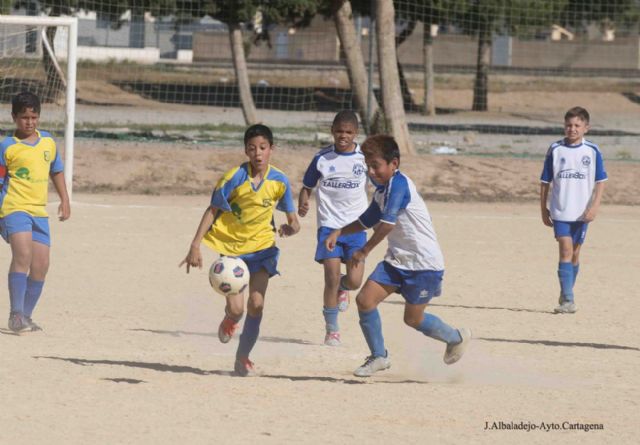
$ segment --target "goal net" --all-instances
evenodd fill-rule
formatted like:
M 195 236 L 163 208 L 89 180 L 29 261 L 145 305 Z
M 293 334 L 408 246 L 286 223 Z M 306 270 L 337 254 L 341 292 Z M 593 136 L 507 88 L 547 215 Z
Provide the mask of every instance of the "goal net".
M 64 160 L 66 184 L 70 197 L 72 193 L 76 75 L 77 18 L 51 17 L 13 16 L 0 15 L 0 130 L 3 136 L 11 133 L 13 126 L 11 115 L 11 98 L 16 94 L 23 91 L 29 91 L 38 95 L 42 103 L 40 128 L 52 133 L 57 142 L 58 148 Z

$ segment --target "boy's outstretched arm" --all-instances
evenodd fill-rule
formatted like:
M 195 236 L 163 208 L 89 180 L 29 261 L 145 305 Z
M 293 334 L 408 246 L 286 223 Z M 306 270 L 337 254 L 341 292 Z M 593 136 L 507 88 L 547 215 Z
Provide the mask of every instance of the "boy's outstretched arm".
M 202 268 L 203 263 L 200 248 L 201 241 L 213 223 L 215 215 L 217 211 L 216 207 L 209 206 L 205 211 L 202 217 L 185 259 L 180 262 L 179 267 L 185 264 L 187 273 L 189 273 L 191 267 L 195 267 Z
M 594 190 L 591 201 L 587 209 L 584 214 L 582 219 L 586 222 L 590 222 L 594 220 L 599 209 L 599 208 L 605 185 L 604 180 L 595 184 Z
M 309 199 L 311 192 L 311 190 L 303 186 L 300 191 L 299 195 L 298 208 L 298 215 L 303 218 L 308 213 L 309 207 Z
M 368 255 L 378 244 L 384 240 L 389 233 L 393 230 L 394 226 L 395 225 L 387 223 L 381 222 L 375 226 L 373 234 L 362 248 L 354 253 L 352 257 L 355 261 L 359 262 L 363 262 Z
M 67 190 L 64 176 L 63 172 L 57 172 L 50 175 L 56 191 L 59 196 L 61 201 L 58 210 L 58 216 L 60 221 L 64 221 L 69 219 L 71 211 L 69 198 Z
M 286 212 L 287 220 L 287 224 L 282 224 L 279 229 L 278 232 L 281 237 L 286 237 L 294 235 L 299 232 L 300 228 L 299 222 L 295 212 Z
M 553 222 L 552 222 L 549 210 L 547 207 L 547 201 L 550 185 L 551 184 L 542 182 L 540 189 L 540 195 L 541 215 L 543 223 L 547 226 L 553 226 Z

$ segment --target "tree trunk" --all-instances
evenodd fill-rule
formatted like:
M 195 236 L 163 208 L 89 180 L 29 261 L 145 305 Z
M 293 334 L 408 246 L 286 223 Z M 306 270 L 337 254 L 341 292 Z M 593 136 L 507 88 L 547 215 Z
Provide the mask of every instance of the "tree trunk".
M 367 106 L 368 102 L 367 81 L 367 75 L 359 39 L 353 21 L 351 3 L 347 0 L 342 2 L 333 14 L 333 18 L 343 51 L 345 55 L 347 71 L 357 110 L 363 121 L 367 118 Z M 374 96 L 371 106 L 371 122 L 363 122 L 366 130 L 370 133 L 377 133 L 380 119 L 379 106 Z
M 432 116 L 436 114 L 435 100 L 434 95 L 434 73 L 433 38 L 431 34 L 431 24 L 427 22 L 423 22 L 423 42 L 424 64 L 424 102 L 423 113 L 428 116 Z
M 474 86 L 472 111 L 488 111 L 488 74 L 490 62 L 491 42 L 491 31 L 488 24 L 482 24 L 479 30 L 478 39 L 477 68 Z
M 397 64 L 397 58 L 395 40 L 395 14 L 393 0 L 379 0 L 375 1 L 376 9 L 376 29 L 378 52 L 378 62 L 383 105 L 386 122 L 402 153 L 409 154 L 414 153 L 414 148 L 409 133 L 403 103 Z
M 244 49 L 242 34 L 239 24 L 228 24 L 233 63 L 240 97 L 243 114 L 247 125 L 252 125 L 258 123 L 257 111 L 252 96 Z
M 397 60 L 397 64 L 401 89 L 403 101 L 405 108 L 411 111 L 415 111 L 417 107 L 416 107 L 401 64 L 399 58 Z M 405 40 L 412 34 L 415 29 L 417 22 L 412 20 L 404 30 L 397 36 L 395 41 L 396 47 L 396 51 Z

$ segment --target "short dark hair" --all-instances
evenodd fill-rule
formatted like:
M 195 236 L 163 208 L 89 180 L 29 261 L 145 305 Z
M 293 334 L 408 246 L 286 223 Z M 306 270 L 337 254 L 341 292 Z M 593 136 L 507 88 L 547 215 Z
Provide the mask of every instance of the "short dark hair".
M 348 110 L 344 110 L 339 112 L 338 112 L 334 118 L 332 125 L 332 128 L 337 125 L 343 123 L 352 124 L 357 130 L 359 125 L 358 118 L 355 112 Z
M 26 109 L 31 108 L 35 113 L 40 114 L 41 109 L 41 105 L 39 97 L 33 93 L 26 91 L 22 91 L 24 92 L 19 93 L 12 98 L 12 114 L 15 115 L 26 110 Z
M 590 120 L 590 116 L 587 110 L 582 107 L 577 106 L 570 109 L 565 113 L 564 120 L 566 121 L 572 118 L 578 118 L 588 124 Z
M 395 139 L 391 136 L 378 134 L 367 138 L 362 145 L 361 149 L 365 156 L 373 156 L 377 155 L 383 158 L 388 163 L 392 162 L 394 159 L 398 159 L 398 163 L 400 160 L 400 151 Z
M 270 145 L 273 145 L 273 135 L 271 130 L 266 125 L 260 124 L 256 124 L 251 126 L 245 131 L 244 138 L 244 144 L 246 145 L 249 140 L 260 135 L 269 141 Z

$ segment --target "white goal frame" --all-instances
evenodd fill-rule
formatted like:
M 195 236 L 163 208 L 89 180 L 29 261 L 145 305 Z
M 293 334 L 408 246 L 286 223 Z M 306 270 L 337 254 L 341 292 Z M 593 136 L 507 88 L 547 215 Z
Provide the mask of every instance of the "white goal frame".
M 74 148 L 74 141 L 76 94 L 77 54 L 78 28 L 78 19 L 74 17 L 19 16 L 19 15 L 0 15 L 0 24 L 46 26 L 64 26 L 68 28 L 67 56 L 66 97 L 65 111 L 66 117 L 64 138 L 65 140 L 65 150 L 64 169 L 66 185 L 70 200 L 72 196 Z

